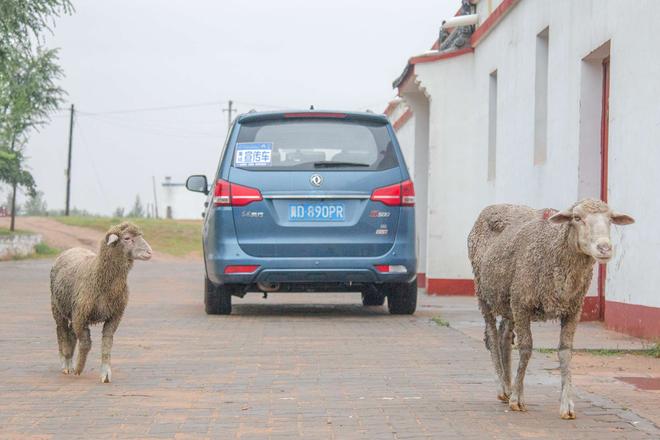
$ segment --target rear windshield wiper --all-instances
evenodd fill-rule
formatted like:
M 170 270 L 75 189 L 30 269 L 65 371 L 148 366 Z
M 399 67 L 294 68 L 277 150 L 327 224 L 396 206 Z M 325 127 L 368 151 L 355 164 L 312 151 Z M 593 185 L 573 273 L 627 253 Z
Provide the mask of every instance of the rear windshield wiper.
M 318 161 L 313 164 L 315 168 L 343 167 L 368 167 L 371 165 L 363 163 L 348 162 L 326 161 Z

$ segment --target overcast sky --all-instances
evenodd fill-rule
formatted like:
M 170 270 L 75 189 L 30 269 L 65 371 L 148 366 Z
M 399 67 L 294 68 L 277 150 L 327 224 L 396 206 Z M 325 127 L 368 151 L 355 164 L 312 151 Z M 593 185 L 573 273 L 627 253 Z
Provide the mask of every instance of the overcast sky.
M 331 0 L 256 0 L 246 1 L 224 0 L 74 0 L 76 14 L 58 20 L 48 46 L 61 48 L 60 58 L 66 77 L 61 83 L 68 92 L 67 100 L 79 110 L 75 123 L 72 181 L 72 206 L 101 214 L 110 214 L 119 206 L 129 209 L 138 193 L 144 202 L 152 202 L 151 177 L 155 176 L 159 184 L 167 174 L 180 182 L 191 173 L 213 173 L 227 128 L 226 100 L 233 99 L 240 113 L 255 109 L 306 108 L 311 104 L 318 108 L 382 111 L 394 94 L 390 84 L 401 72 L 408 57 L 430 49 L 442 20 L 453 15 L 460 5 L 459 0 Z M 61 112 L 40 132 L 31 136 L 26 153 L 40 190 L 44 191 L 49 208 L 60 209 L 64 207 L 68 114 Z M 144 111 L 135 110 L 175 106 L 181 108 Z

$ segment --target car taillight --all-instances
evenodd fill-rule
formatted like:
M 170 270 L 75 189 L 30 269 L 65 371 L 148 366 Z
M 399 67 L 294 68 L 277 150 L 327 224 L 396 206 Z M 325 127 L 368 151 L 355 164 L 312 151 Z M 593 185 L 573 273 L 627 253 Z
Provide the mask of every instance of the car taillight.
M 214 193 L 214 206 L 245 206 L 252 202 L 264 200 L 258 189 L 248 187 L 228 182 L 222 179 L 218 179 L 215 186 Z
M 414 206 L 415 200 L 414 186 L 411 180 L 406 180 L 406 181 L 374 190 L 371 196 L 371 200 L 381 202 L 388 206 Z
M 256 271 L 260 266 L 258 265 L 230 265 L 225 267 L 224 272 L 226 274 L 231 274 L 252 273 Z
M 407 180 L 401 183 L 401 206 L 415 206 L 415 194 L 413 182 L 411 180 Z
M 231 192 L 231 202 L 232 206 L 244 206 L 250 203 L 263 200 L 262 196 L 259 190 L 257 189 L 244 186 L 233 183 L 230 184 Z

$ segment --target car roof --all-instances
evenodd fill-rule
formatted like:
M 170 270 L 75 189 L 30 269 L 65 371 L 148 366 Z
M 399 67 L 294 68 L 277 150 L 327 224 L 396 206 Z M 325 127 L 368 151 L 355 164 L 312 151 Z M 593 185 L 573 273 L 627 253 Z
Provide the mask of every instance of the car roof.
M 251 122 L 265 120 L 271 120 L 297 118 L 329 119 L 358 120 L 369 121 L 383 123 L 388 123 L 387 117 L 383 114 L 379 114 L 368 112 L 340 111 L 334 110 L 311 110 L 308 109 L 304 110 L 273 111 L 263 112 L 258 112 L 254 111 L 242 114 L 237 116 L 237 123 Z

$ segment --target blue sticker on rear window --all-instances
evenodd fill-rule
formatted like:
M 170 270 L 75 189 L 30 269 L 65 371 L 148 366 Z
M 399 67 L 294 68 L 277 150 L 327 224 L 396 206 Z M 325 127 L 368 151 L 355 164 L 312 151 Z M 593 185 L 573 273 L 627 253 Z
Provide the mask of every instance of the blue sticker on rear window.
M 264 166 L 271 166 L 273 142 L 251 142 L 249 143 L 236 143 L 236 152 L 234 165 L 243 167 Z

